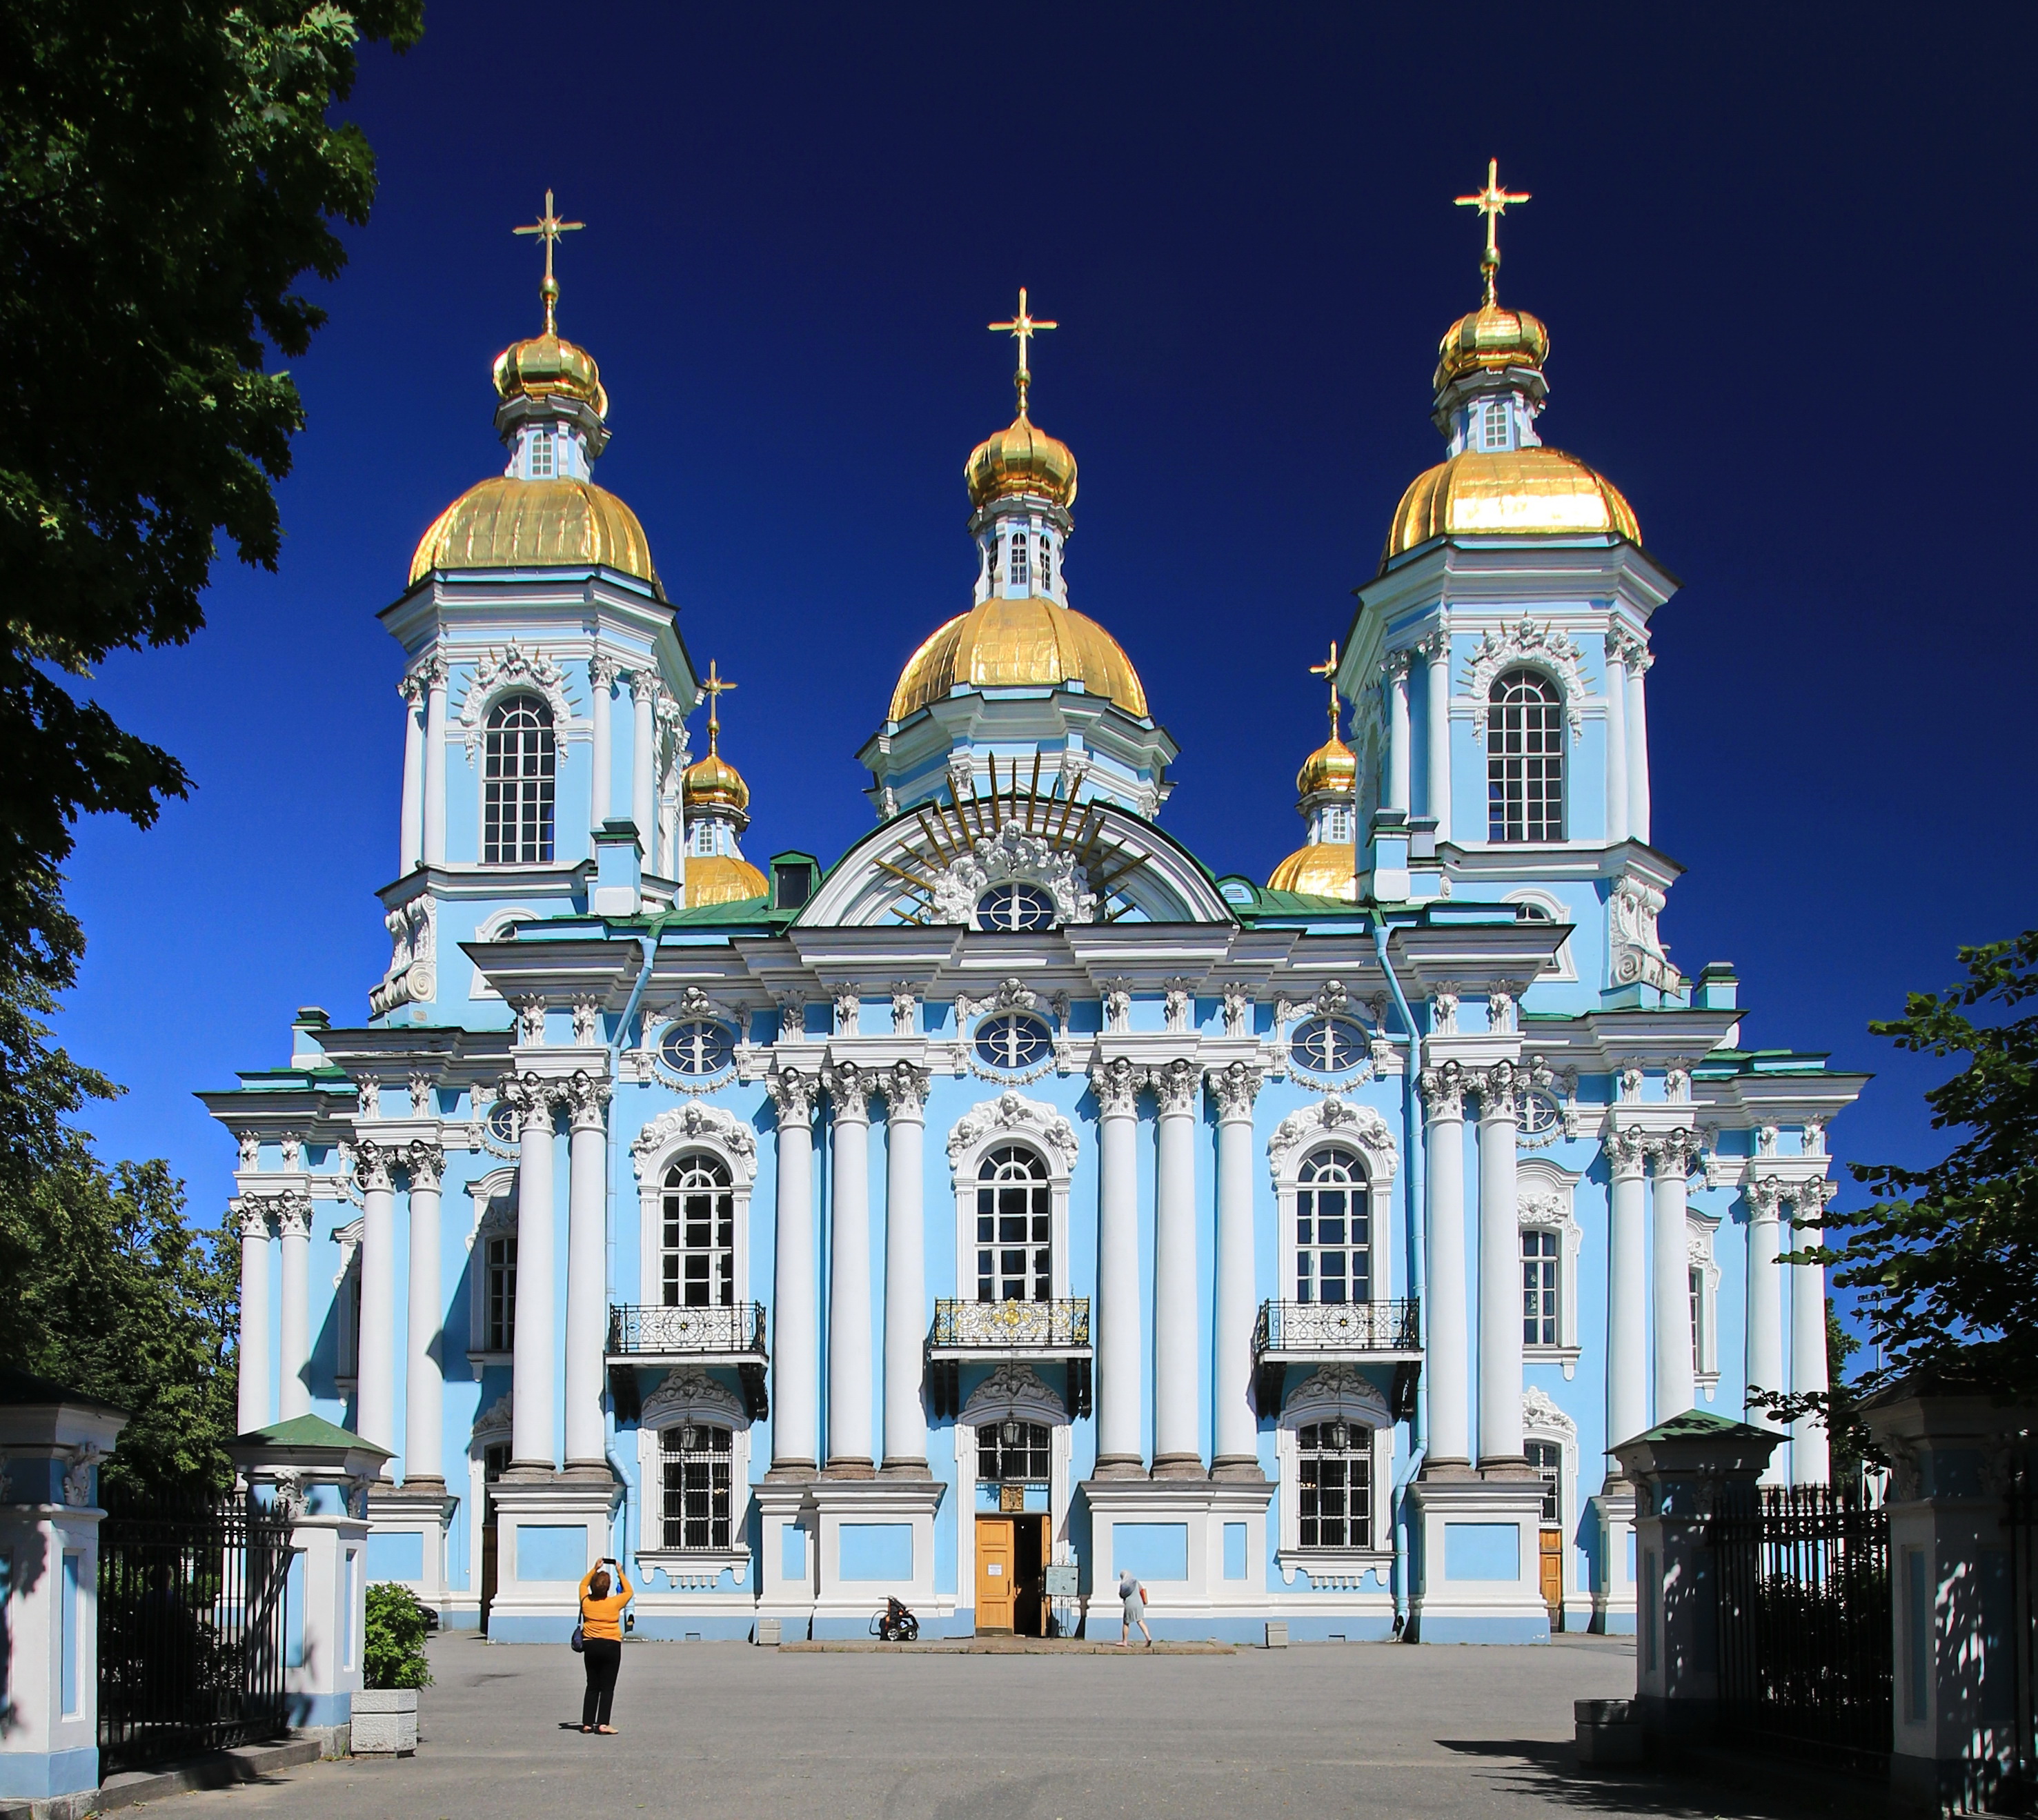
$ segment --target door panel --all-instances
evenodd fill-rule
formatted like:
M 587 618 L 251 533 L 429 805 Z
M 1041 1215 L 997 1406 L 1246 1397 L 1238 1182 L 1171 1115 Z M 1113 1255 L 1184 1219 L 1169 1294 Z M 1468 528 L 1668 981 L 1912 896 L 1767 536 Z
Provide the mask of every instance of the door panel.
M 1562 1531 L 1557 1529 L 1547 1528 L 1540 1530 L 1540 1572 L 1541 1594 L 1548 1611 L 1551 1629 L 1556 1631 L 1563 1629 L 1563 1566 Z
M 1011 1632 L 1014 1625 L 1014 1598 L 1017 1545 L 1015 1519 L 1009 1517 L 979 1517 L 975 1522 L 977 1629 Z

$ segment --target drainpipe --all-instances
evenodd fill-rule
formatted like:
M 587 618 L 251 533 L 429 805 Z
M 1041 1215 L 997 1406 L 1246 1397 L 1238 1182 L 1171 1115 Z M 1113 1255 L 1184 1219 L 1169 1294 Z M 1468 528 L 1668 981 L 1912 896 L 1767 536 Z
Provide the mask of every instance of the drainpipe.
M 639 969 L 610 1046 L 612 1057 L 619 1065 L 620 1053 L 628 1029 L 639 1007 L 650 976 L 655 952 L 664 929 L 673 912 L 671 909 L 659 914 L 638 938 L 640 956 Z

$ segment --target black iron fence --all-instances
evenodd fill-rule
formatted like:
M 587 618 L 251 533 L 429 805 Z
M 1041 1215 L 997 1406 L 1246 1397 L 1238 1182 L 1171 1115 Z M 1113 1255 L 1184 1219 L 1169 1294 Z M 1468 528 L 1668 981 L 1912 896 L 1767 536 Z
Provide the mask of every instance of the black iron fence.
M 2008 1491 L 2006 1525 L 2011 1557 L 2013 1597 L 2012 1649 L 2015 1667 L 2015 1708 L 2017 1731 L 2016 1770 L 1998 1804 L 1999 1810 L 2029 1814 L 2038 1811 L 2038 1458 L 2027 1454 L 2014 1462 Z
M 1891 1746 L 1892 1651 L 1888 1517 L 1874 1489 L 1835 1485 L 1754 1488 L 1749 1495 L 1728 1499 L 1712 1520 L 1709 1533 L 1717 1568 L 1718 1671 L 1723 1732 L 1728 1737 L 1824 1748 L 1842 1761 L 1885 1757 Z
M 127 1502 L 112 1497 L 99 1532 L 98 1625 L 98 1732 L 103 1774 L 280 1735 L 289 1726 L 284 1670 L 290 1525 L 286 1519 L 233 1498 L 218 1503 Z

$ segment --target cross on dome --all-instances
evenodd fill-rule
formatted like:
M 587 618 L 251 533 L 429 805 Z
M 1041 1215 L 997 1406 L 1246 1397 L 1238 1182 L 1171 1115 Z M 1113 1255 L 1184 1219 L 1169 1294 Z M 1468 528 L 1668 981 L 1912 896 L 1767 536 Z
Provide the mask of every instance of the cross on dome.
M 1340 713 L 1335 678 L 1339 661 L 1339 646 L 1334 639 L 1330 643 L 1328 658 L 1324 663 L 1309 666 L 1309 673 L 1324 677 L 1328 684 L 1329 698 L 1330 732 L 1332 740 L 1339 738 Z
M 1496 302 L 1496 276 L 1502 258 L 1497 244 L 1497 221 L 1510 203 L 1522 203 L 1532 199 L 1528 192 L 1508 192 L 1499 185 L 1497 173 L 1497 158 L 1490 159 L 1487 184 L 1481 191 L 1454 199 L 1457 206 L 1475 207 L 1485 218 L 1486 248 L 1480 264 L 1485 282 L 1485 302 L 1491 306 Z
M 718 700 L 721 693 L 735 689 L 740 685 L 719 677 L 715 661 L 711 658 L 708 674 L 699 684 L 701 692 L 710 697 L 710 710 L 708 726 L 710 755 L 718 755 Z
M 545 275 L 540 288 L 546 314 L 545 333 L 555 334 L 555 306 L 560 290 L 554 272 L 554 252 L 559 235 L 585 228 L 585 222 L 563 221 L 556 214 L 553 191 L 548 188 L 545 195 L 544 213 L 535 224 L 514 227 L 512 233 L 519 236 L 539 236 L 543 239 L 545 253 Z
M 1026 410 L 1030 380 L 1028 353 L 1030 339 L 1038 331 L 1055 329 L 1059 326 L 1057 321 L 1032 318 L 1028 311 L 1028 290 L 1021 286 L 1018 294 L 1018 305 L 1013 319 L 987 325 L 990 332 L 1009 332 L 1019 343 L 1018 365 L 1015 380 L 1020 411 L 1023 414 Z

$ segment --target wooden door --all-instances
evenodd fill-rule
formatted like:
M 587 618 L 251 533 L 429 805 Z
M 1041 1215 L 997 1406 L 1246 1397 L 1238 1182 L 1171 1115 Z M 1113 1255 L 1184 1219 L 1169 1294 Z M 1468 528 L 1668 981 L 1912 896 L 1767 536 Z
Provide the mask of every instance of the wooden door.
M 978 1517 L 975 1529 L 976 1568 L 976 1621 L 979 1631 L 1013 1632 L 1014 1626 L 1014 1598 L 1017 1545 L 1015 1519 L 1009 1517 Z
M 1540 1531 L 1540 1573 L 1541 1593 L 1548 1611 L 1550 1628 L 1554 1632 L 1563 1629 L 1563 1560 L 1561 1530 L 1546 1527 Z

